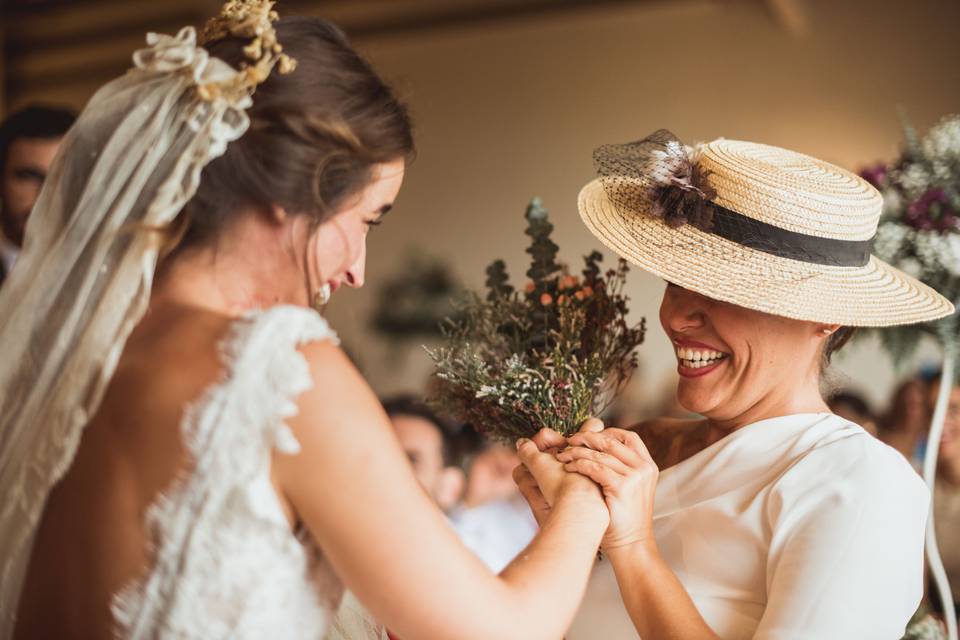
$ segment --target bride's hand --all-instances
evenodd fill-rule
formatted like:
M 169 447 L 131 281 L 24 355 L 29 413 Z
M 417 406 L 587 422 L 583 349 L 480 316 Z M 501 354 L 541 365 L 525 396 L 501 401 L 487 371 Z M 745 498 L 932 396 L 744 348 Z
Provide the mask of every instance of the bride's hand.
M 543 525 L 550 512 L 550 507 L 542 493 L 536 480 L 524 464 L 520 463 L 513 471 L 513 478 L 521 494 L 527 502 L 536 521 L 539 526 Z
M 557 459 L 565 464 L 565 469 L 579 473 L 591 479 L 601 487 L 610 515 L 610 525 L 601 546 L 607 550 L 634 544 L 653 544 L 652 523 L 653 504 L 659 471 L 641 439 L 635 432 L 612 428 L 608 428 L 600 432 L 586 433 L 582 432 L 570 437 L 568 448 L 557 454 Z
M 513 478 L 520 492 L 528 503 L 537 522 L 541 527 L 550 511 L 550 504 L 545 497 L 536 479 L 525 464 L 521 463 L 513 470 Z M 567 445 L 567 439 L 559 433 L 551 429 L 543 428 L 532 438 L 532 442 L 536 445 L 540 452 L 554 455 Z M 599 431 L 603 429 L 603 423 L 596 419 L 589 419 L 581 426 L 581 431 Z

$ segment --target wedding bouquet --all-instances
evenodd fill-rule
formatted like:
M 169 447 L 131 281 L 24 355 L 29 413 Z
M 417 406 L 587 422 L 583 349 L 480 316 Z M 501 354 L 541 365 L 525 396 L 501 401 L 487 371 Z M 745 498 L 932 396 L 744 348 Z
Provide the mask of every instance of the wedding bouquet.
M 877 256 L 927 284 L 952 301 L 960 300 L 960 116 L 954 115 L 943 119 L 921 139 L 910 125 L 905 125 L 906 145 L 899 158 L 889 165 L 882 164 L 862 172 L 862 176 L 876 186 L 883 194 L 884 210 L 876 236 L 874 250 Z M 923 332 L 956 332 L 955 318 L 948 318 L 935 326 L 897 327 L 883 330 L 880 334 L 895 360 L 901 361 L 912 353 Z
M 495 261 L 487 268 L 486 294 L 469 293 L 457 318 L 446 320 L 443 331 L 446 344 L 429 352 L 437 370 L 432 402 L 438 409 L 470 424 L 493 439 L 506 442 L 533 435 L 544 426 L 566 435 L 574 433 L 585 419 L 601 412 L 637 366 L 636 347 L 644 341 L 645 321 L 629 325 L 627 299 L 622 292 L 628 268 L 625 260 L 604 273 L 601 269 L 602 254 L 595 251 L 585 257 L 583 270 L 578 276 L 556 261 L 558 247 L 550 238 L 553 227 L 538 199 L 534 199 L 526 210 L 531 259 L 526 286 L 519 292 L 510 284 L 504 261 Z

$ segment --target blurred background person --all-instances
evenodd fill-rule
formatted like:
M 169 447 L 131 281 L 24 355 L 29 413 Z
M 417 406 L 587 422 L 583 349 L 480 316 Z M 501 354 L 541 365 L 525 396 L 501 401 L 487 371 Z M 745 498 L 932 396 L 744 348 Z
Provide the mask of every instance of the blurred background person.
M 22 246 L 26 222 L 33 208 L 63 136 L 76 119 L 73 113 L 67 109 L 37 105 L 31 105 L 12 114 L 0 124 L 0 285 L 12 267 Z
M 411 463 L 416 478 L 427 493 L 447 515 L 462 541 L 493 571 L 499 572 L 530 542 L 538 529 L 528 506 L 521 496 L 513 479 L 513 469 L 520 463 L 515 452 L 506 446 L 487 442 L 471 428 L 459 426 L 440 417 L 414 395 L 400 395 L 385 400 L 383 404 L 402 447 Z
M 459 501 L 464 489 L 465 476 L 461 467 L 461 449 L 460 426 L 439 416 L 413 394 L 401 394 L 383 400 L 382 402 L 402 449 L 408 457 L 416 479 L 430 497 L 443 511 L 447 511 Z M 395 637 L 373 620 L 372 616 L 351 591 L 346 591 L 325 640 L 348 640 L 381 636 L 393 639 Z
M 455 529 L 462 540 L 492 571 L 499 572 L 525 548 L 537 531 L 537 525 L 529 507 L 518 491 L 512 474 L 519 461 L 513 450 L 501 444 L 489 442 L 468 426 L 461 435 L 461 447 L 465 454 L 465 464 L 467 479 L 463 500 L 448 514 Z
M 877 419 L 864 398 L 856 392 L 851 390 L 842 390 L 836 393 L 832 394 L 827 404 L 833 413 L 858 425 L 871 434 L 877 436 L 878 432 Z
M 931 413 L 928 398 L 928 384 L 920 378 L 911 378 L 900 383 L 894 392 L 888 409 L 878 422 L 878 434 L 881 440 L 900 451 L 916 468 L 921 463 L 924 439 L 928 429 Z
M 519 462 L 514 450 L 501 444 L 481 440 L 466 458 L 467 482 L 462 501 L 460 506 L 469 509 L 481 506 L 487 503 L 510 499 L 518 495 L 517 488 L 513 480 L 512 472 Z
M 438 416 L 424 404 L 411 395 L 403 395 L 388 399 L 383 403 L 402 448 L 408 457 L 418 482 L 443 511 L 448 511 L 459 501 L 464 489 L 464 474 L 459 465 L 456 434 L 458 427 Z

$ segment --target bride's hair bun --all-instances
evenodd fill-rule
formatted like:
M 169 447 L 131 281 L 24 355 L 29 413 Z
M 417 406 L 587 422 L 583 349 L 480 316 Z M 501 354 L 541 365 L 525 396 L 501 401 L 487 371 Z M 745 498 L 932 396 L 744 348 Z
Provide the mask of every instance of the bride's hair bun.
M 295 70 L 288 74 L 272 73 L 253 95 L 253 106 L 247 111 L 252 122 L 246 134 L 229 145 L 225 154 L 205 167 L 198 191 L 181 213 L 174 250 L 208 242 L 229 222 L 230 214 L 243 207 L 253 207 L 267 212 L 275 204 L 292 214 L 310 215 L 318 224 L 369 182 L 373 165 L 414 155 L 411 119 L 405 106 L 366 60 L 350 46 L 343 33 L 334 25 L 321 19 L 308 17 L 284 17 L 275 23 L 277 38 L 286 54 L 297 61 Z M 250 40 L 229 36 L 205 44 L 210 54 L 238 68 L 248 59 L 244 51 Z

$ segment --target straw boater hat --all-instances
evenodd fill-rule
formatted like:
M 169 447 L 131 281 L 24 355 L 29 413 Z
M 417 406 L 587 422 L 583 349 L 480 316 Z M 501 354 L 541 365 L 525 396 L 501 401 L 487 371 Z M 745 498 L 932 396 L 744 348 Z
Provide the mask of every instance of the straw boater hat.
M 792 151 L 755 143 L 721 139 L 692 148 L 683 146 L 673 135 L 663 129 L 638 142 L 600 147 L 593 153 L 600 177 L 587 184 L 579 194 L 579 211 L 586 225 L 604 244 L 629 261 L 674 284 L 718 300 L 784 317 L 847 326 L 887 326 L 935 320 L 953 313 L 953 305 L 935 291 L 870 254 L 882 206 L 881 194 L 862 178 L 833 165 Z

